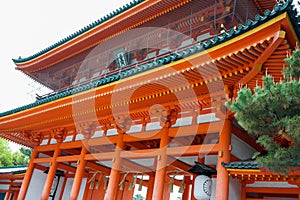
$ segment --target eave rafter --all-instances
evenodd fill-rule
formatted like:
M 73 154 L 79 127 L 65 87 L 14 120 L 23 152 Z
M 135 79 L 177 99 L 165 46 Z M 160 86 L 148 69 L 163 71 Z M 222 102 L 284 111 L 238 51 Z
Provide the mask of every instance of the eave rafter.
M 227 169 L 228 173 L 228 175 L 234 178 L 238 178 L 246 184 L 251 184 L 255 182 L 255 181 L 274 182 L 289 182 L 290 184 L 294 184 L 299 185 L 298 181 L 300 180 L 300 175 L 299 171 L 291 172 L 289 174 L 285 175 L 278 173 L 265 171 L 265 169 L 229 169 L 231 168 Z
M 285 36 L 285 31 L 281 30 L 275 33 L 272 43 L 265 49 L 263 53 L 259 55 L 259 56 L 255 61 L 253 65 L 253 67 L 251 71 L 236 84 L 238 85 L 244 85 L 254 78 L 257 74 L 261 72 L 262 66 L 267 59 L 268 59 L 281 43 L 284 40 Z

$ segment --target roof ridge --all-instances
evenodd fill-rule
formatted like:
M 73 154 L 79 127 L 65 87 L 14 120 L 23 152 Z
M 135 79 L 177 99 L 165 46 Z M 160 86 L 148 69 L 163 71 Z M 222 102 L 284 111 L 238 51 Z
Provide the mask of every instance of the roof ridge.
M 166 56 L 158 59 L 154 61 L 150 61 L 146 63 L 120 72 L 116 72 L 110 75 L 88 83 L 78 86 L 74 88 L 68 89 L 46 97 L 29 104 L 7 111 L 0 113 L 0 117 L 6 116 L 12 114 L 40 105 L 62 98 L 88 90 L 94 88 L 128 77 L 163 65 L 183 58 L 208 49 L 219 44 L 229 40 L 242 34 L 253 28 L 254 28 L 260 25 L 271 18 L 275 17 L 286 11 L 290 14 L 291 20 L 295 28 L 297 28 L 296 32 L 299 38 L 300 31 L 297 23 L 297 26 L 294 25 L 296 24 L 298 19 L 294 12 L 297 12 L 292 5 L 291 7 L 292 0 L 287 0 L 285 4 L 279 3 L 275 5 L 273 11 L 267 10 L 265 11 L 263 16 L 257 14 L 254 21 L 249 19 L 247 20 L 245 25 L 239 24 L 236 29 L 234 28 L 229 29 L 228 31 L 216 36 L 212 39 L 208 39 L 206 42 L 202 42 L 191 47 L 187 48 L 183 50 Z
M 129 3 L 120 7 L 97 20 L 89 24 L 73 33 L 55 43 L 36 53 L 25 58 L 20 57 L 12 60 L 15 63 L 20 63 L 28 61 L 41 55 L 46 53 L 59 46 L 69 41 L 86 32 L 92 29 L 109 20 L 122 13 L 146 0 L 134 0 Z

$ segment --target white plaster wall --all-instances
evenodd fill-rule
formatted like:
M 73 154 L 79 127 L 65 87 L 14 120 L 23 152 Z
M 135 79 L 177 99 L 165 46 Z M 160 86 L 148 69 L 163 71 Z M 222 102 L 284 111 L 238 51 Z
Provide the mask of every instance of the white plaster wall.
M 46 175 L 43 171 L 35 169 L 32 175 L 32 177 L 27 191 L 25 199 L 28 200 L 40 200 L 40 197 L 42 193 L 43 189 L 47 174 Z
M 239 180 L 238 179 L 234 179 L 230 177 L 229 182 L 229 200 L 240 200 L 241 198 L 241 184 Z M 215 200 L 216 198 L 216 178 L 212 178 L 212 194 L 210 198 L 210 200 Z
M 8 190 L 9 189 L 9 185 L 4 184 L 0 184 L 0 190 Z
M 230 177 L 229 182 L 229 198 L 227 199 L 234 200 L 240 200 L 241 198 L 241 184 L 239 179 L 237 179 Z
M 253 155 L 256 151 L 255 149 L 243 141 L 233 134 L 231 134 L 231 139 L 232 149 L 231 153 L 242 160 L 247 160 L 251 159 Z
M 275 187 L 284 188 L 297 188 L 297 185 L 293 185 L 286 182 L 267 182 L 257 181 L 251 184 L 247 184 L 247 187 L 266 187 L 277 188 Z
M 212 192 L 210 200 L 215 200 L 216 198 L 216 178 L 212 178 Z
M 44 184 L 46 180 L 47 174 L 46 175 L 43 171 L 35 169 L 32 176 L 25 199 L 32 200 L 40 200 L 41 195 L 44 187 Z M 59 198 L 62 187 L 62 185 L 64 181 L 64 177 L 61 177 L 59 181 L 59 183 L 57 191 L 55 196 L 55 200 L 58 200 Z
M 62 200 L 69 200 L 70 194 L 74 179 L 72 178 L 68 178 L 66 184 L 65 189 Z M 85 178 L 83 179 L 82 180 L 82 181 L 79 194 L 78 196 L 78 200 L 81 200 L 83 197 L 86 183 L 87 179 Z
M 64 181 L 64 177 L 61 177 L 59 181 L 59 183 L 55 197 L 55 200 L 58 200 L 61 192 L 62 186 Z

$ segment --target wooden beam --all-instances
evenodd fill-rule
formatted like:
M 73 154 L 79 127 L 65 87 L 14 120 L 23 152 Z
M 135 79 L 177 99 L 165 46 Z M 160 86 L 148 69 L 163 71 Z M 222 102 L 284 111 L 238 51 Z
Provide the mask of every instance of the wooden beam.
M 245 191 L 247 192 L 256 193 L 265 193 L 282 194 L 298 194 L 300 191 L 300 189 L 298 188 L 287 188 L 271 187 L 245 187 Z
M 200 155 L 213 154 L 217 154 L 219 150 L 220 149 L 219 144 L 204 144 L 200 145 L 185 146 L 175 147 L 171 147 L 167 148 L 167 154 L 173 156 L 193 156 Z
M 249 136 L 247 132 L 238 128 L 237 127 L 233 125 L 232 128 L 232 133 L 238 137 L 240 139 L 251 146 L 252 147 L 256 149 L 257 151 L 261 151 L 262 149 L 262 147 L 256 143 L 256 140 Z
M 221 129 L 223 125 L 223 123 L 221 122 L 212 122 L 210 123 L 206 123 L 194 125 L 184 126 L 174 128 L 170 128 L 169 132 L 169 136 L 175 138 L 173 137 L 178 137 L 194 135 L 207 134 L 214 133 L 218 133 Z
M 263 64 L 272 54 L 284 39 L 285 37 L 285 31 L 281 30 L 278 30 L 274 35 L 273 41 L 272 42 L 258 58 L 254 62 L 252 70 L 237 83 L 236 86 L 240 85 L 242 86 L 246 84 L 251 80 L 259 73 L 261 72 L 262 66 Z
M 170 162 L 170 165 L 175 167 L 180 170 L 187 172 L 191 167 L 190 165 L 183 162 L 171 156 L 168 156 L 167 161 L 168 165 Z

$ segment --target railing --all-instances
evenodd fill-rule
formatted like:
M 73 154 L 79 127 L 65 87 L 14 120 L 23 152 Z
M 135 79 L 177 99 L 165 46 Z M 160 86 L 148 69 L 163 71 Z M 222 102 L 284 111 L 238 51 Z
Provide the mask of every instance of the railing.
M 128 55 L 128 59 L 130 62 L 130 50 L 135 50 L 130 46 L 135 46 L 138 42 L 142 41 L 146 44 L 153 44 L 157 38 L 161 38 L 158 40 L 163 43 L 162 48 L 149 51 L 145 59 L 131 63 L 125 67 L 108 71 L 108 66 L 115 60 L 107 61 L 104 63 L 98 63 L 97 66 L 104 66 L 101 70 L 99 67 L 89 67 L 85 70 L 78 70 L 81 64 L 77 63 L 58 72 L 57 77 L 61 77 L 57 83 L 57 87 L 61 87 L 60 89 L 40 97 L 41 99 L 58 93 L 64 91 L 104 78 L 111 75 L 121 73 L 127 70 L 146 63 L 163 57 L 194 45 L 200 42 L 214 37 L 215 35 L 210 35 L 211 30 L 209 26 L 219 24 L 225 20 L 231 18 L 233 22 L 234 12 L 233 5 L 229 8 L 233 11 L 217 18 L 215 13 L 225 12 L 219 7 L 214 5 L 205 10 L 201 10 L 191 15 L 171 23 L 162 28 L 166 30 L 171 27 L 175 30 L 179 28 L 184 38 L 180 41 L 163 32 L 159 28 L 150 32 L 145 35 L 143 34 L 131 40 L 125 42 L 105 51 L 100 54 L 93 57 L 89 58 L 88 62 L 90 61 L 96 63 L 91 59 L 97 59 L 103 57 L 109 57 L 108 55 L 117 49 L 126 47 L 129 51 Z M 63 74 L 67 70 L 77 67 L 77 75 L 73 76 L 64 77 Z M 170 45 L 172 41 L 176 41 L 180 45 L 173 49 Z M 64 81 L 68 82 L 67 87 L 62 87 L 62 82 Z M 85 74 L 84 76 L 78 75 L 80 73 Z M 151 49 L 151 45 L 148 45 L 148 49 Z M 213 20 L 204 20 L 210 18 Z M 134 59 L 138 60 L 135 56 Z

